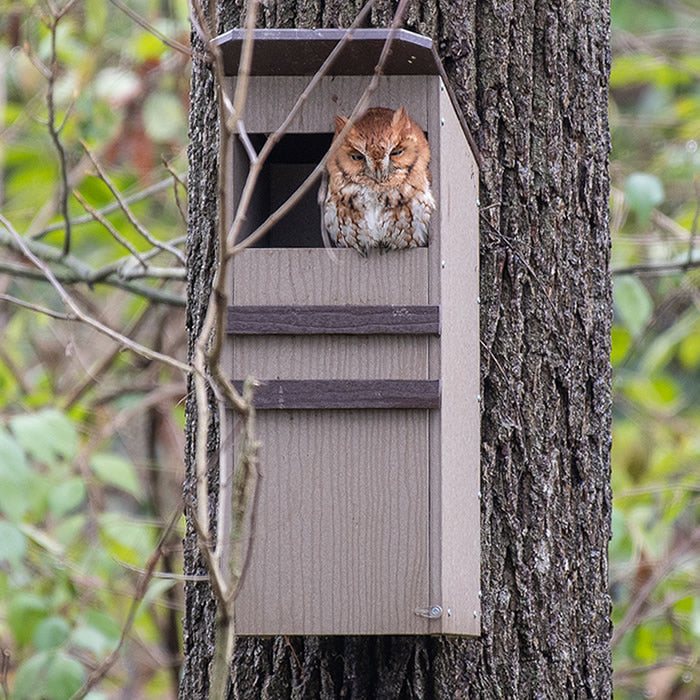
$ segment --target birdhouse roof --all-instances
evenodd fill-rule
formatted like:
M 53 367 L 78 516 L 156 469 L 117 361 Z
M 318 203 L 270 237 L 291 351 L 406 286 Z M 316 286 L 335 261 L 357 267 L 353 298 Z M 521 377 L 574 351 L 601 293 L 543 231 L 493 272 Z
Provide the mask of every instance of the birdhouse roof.
M 348 29 L 255 29 L 250 76 L 313 76 L 337 45 L 348 33 Z M 469 145 L 480 168 L 481 164 L 479 153 L 451 87 L 441 61 L 430 38 L 402 29 L 394 30 L 390 50 L 382 71 L 384 75 L 422 76 L 429 75 L 440 76 Z M 384 28 L 364 28 L 355 30 L 326 73 L 330 76 L 358 76 L 374 74 L 384 45 L 393 30 Z M 246 33 L 246 29 L 233 29 L 215 38 L 214 42 L 220 46 L 223 54 L 225 74 L 234 76 L 238 73 L 242 48 Z
M 313 75 L 348 31 L 344 29 L 255 29 L 254 34 L 254 43 L 251 75 L 283 75 L 288 76 Z M 383 74 L 396 75 L 444 75 L 442 65 L 430 38 L 402 29 L 394 31 L 390 52 L 383 69 Z M 356 29 L 329 69 L 328 75 L 373 75 L 386 39 L 390 35 L 391 29 Z M 235 75 L 238 71 L 241 51 L 246 31 L 242 29 L 234 29 L 216 37 L 215 42 L 222 47 L 226 74 Z

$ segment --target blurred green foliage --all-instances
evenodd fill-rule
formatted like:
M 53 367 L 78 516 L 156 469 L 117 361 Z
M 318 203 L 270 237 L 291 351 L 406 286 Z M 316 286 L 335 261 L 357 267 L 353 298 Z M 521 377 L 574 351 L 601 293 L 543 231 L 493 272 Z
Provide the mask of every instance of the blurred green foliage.
M 182 592 L 178 578 L 155 576 L 142 591 L 140 578 L 159 542 L 166 524 L 179 507 L 183 448 L 182 376 L 127 352 L 82 325 L 58 321 L 0 299 L 0 647 L 9 654 L 0 664 L 0 683 L 13 700 L 69 699 L 117 648 L 134 599 L 139 600 L 132 627 L 120 647 L 118 660 L 87 698 L 128 697 L 163 698 L 176 696 L 180 660 Z M 185 223 L 173 196 L 174 182 L 161 159 L 179 174 L 185 173 L 190 57 L 165 45 L 106 0 L 78 0 L 57 25 L 55 101 L 71 186 L 96 210 L 114 204 L 114 196 L 95 172 L 82 146 L 85 142 L 125 198 L 151 188 L 151 194 L 130 203 L 134 215 L 154 238 L 171 242 L 185 235 Z M 51 2 L 9 0 L 0 14 L 0 211 L 21 234 L 60 248 L 65 233 L 57 204 L 59 173 L 56 151 L 47 128 L 47 81 L 41 71 L 51 64 Z M 71 293 L 90 314 L 131 338 L 182 359 L 186 342 L 182 307 L 164 307 L 114 287 L 71 285 Z M 95 269 L 126 259 L 130 253 L 100 224 L 92 220 L 72 226 L 71 255 Z M 187 0 L 129 0 L 128 6 L 165 35 L 186 45 L 190 42 Z M 44 282 L 0 273 L 0 292 L 58 311 L 65 311 L 54 290 Z M 181 522 L 166 541 L 156 570 L 181 572 Z M 119 208 L 104 215 L 138 252 L 152 249 Z M 182 295 L 182 282 L 145 281 L 141 284 Z M 68 199 L 71 219 L 90 218 L 74 196 Z M 156 265 L 175 266 L 173 257 L 163 253 L 151 259 Z M 0 261 L 22 262 L 4 249 Z M 53 7 L 64 7 L 66 0 L 55 0 Z M 179 184 L 179 195 L 184 203 L 187 195 Z
M 696 698 L 700 694 L 697 661 L 700 651 L 700 403 L 700 289 L 698 213 L 700 206 L 700 4 L 691 0 L 612 0 L 612 61 L 610 106 L 613 252 L 615 318 L 612 339 L 614 402 L 612 469 L 614 499 L 613 538 L 610 547 L 610 578 L 615 628 L 614 661 L 616 696 L 622 700 L 641 698 Z

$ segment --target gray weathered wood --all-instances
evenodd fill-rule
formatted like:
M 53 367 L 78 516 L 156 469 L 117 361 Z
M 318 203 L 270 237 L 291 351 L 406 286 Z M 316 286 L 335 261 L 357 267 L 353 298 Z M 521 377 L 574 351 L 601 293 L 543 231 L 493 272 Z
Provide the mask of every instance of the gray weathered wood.
M 352 249 L 340 249 L 329 251 L 322 249 L 247 249 L 233 259 L 233 305 L 345 305 L 427 305 L 427 248 L 418 248 L 403 251 L 399 254 L 374 254 L 365 259 Z
M 236 377 L 254 376 L 260 378 L 299 379 L 313 377 L 319 379 L 422 379 L 437 378 L 439 373 L 428 373 L 428 355 L 427 338 L 423 336 L 327 336 L 236 336 L 231 343 L 231 364 L 226 365 L 229 376 Z
M 334 116 L 338 114 L 349 116 L 371 79 L 364 76 L 336 76 L 322 79 L 314 91 L 313 98 L 305 101 L 298 114 L 289 125 L 290 133 L 332 133 Z M 249 82 L 249 92 L 257 99 L 250 99 L 245 107 L 244 120 L 247 130 L 252 133 L 266 133 L 275 131 L 283 122 L 309 82 L 308 77 L 266 76 L 252 76 Z M 380 106 L 396 109 L 404 105 L 411 117 L 423 128 L 427 128 L 428 113 L 426 95 L 426 86 L 429 76 L 415 76 L 387 75 L 382 76 L 368 106 Z M 228 90 L 235 89 L 235 78 L 228 78 Z
M 439 569 L 441 591 L 436 597 L 445 609 L 450 608 L 453 614 L 441 618 L 441 632 L 448 634 L 479 634 L 481 628 L 480 577 L 480 471 L 479 340 L 478 281 L 479 259 L 478 214 L 478 171 L 448 96 L 442 85 L 435 84 L 434 100 L 439 104 L 440 126 L 437 136 L 439 156 L 437 175 L 439 179 L 438 208 L 440 212 L 440 294 L 445 330 L 440 340 L 440 358 L 443 399 L 440 415 L 439 462 L 440 525 L 434 530 L 436 545 L 431 548 L 431 565 Z
M 355 380 L 341 379 L 309 380 L 263 380 L 254 393 L 253 404 L 259 410 L 320 409 L 436 409 L 440 407 L 440 382 L 436 380 Z M 234 385 L 239 393 L 243 387 L 243 380 L 234 380 Z
M 261 475 L 254 536 L 248 569 L 237 601 L 236 628 L 239 634 L 384 634 L 388 631 L 399 634 L 427 633 L 438 624 L 415 616 L 415 608 L 426 604 L 428 548 L 427 529 L 423 518 L 428 499 L 426 465 L 427 444 L 426 411 L 379 411 L 268 411 L 258 414 L 259 433 L 267 437 L 261 451 Z
M 366 306 L 354 305 L 332 306 L 269 306 L 233 306 L 228 308 L 226 332 L 233 335 L 309 335 L 332 334 L 354 335 L 367 334 L 440 334 L 439 306 Z

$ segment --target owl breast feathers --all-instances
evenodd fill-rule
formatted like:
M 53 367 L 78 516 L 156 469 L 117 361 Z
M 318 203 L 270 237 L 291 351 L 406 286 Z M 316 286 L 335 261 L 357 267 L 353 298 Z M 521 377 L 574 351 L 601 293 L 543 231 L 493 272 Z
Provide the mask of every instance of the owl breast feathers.
M 435 201 L 430 190 L 431 178 L 429 170 L 430 150 L 426 137 L 418 125 L 408 117 L 405 108 L 394 110 L 383 108 L 371 108 L 352 127 L 328 163 L 329 182 L 325 203 L 324 222 L 331 239 L 340 247 L 352 247 L 365 256 L 371 248 L 401 249 L 428 245 L 428 221 L 435 207 Z M 336 140 L 347 121 L 346 117 L 335 117 Z

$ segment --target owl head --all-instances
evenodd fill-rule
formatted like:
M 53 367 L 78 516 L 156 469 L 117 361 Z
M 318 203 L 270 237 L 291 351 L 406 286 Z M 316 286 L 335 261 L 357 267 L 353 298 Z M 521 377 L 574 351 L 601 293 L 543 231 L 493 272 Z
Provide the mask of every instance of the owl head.
M 368 110 L 350 129 L 329 165 L 329 173 L 337 172 L 356 183 L 379 189 L 399 187 L 412 172 L 426 172 L 430 157 L 429 145 L 423 131 L 408 115 L 403 106 L 395 111 L 387 108 L 373 108 Z M 346 117 L 338 115 L 335 119 L 335 133 L 336 139 L 348 121 Z

